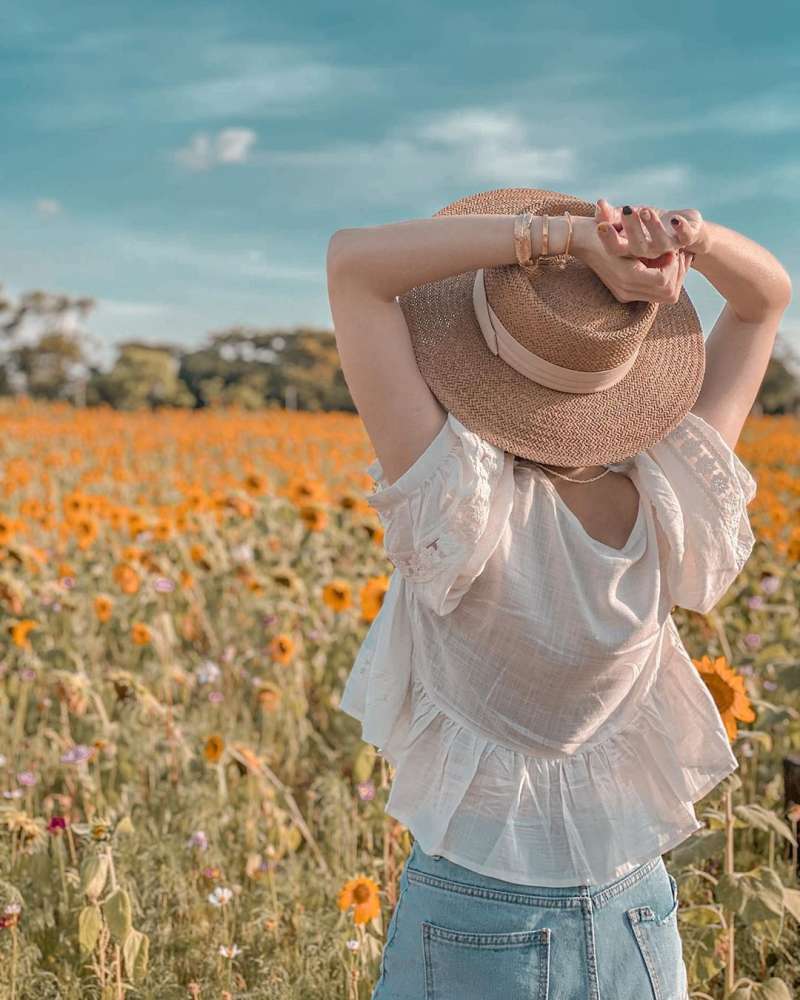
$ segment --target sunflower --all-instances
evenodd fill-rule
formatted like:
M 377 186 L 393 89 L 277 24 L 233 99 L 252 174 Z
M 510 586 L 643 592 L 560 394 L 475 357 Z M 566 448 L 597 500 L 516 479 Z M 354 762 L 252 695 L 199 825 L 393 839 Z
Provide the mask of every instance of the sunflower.
M 271 640 L 270 647 L 270 653 L 273 660 L 283 665 L 287 665 L 293 658 L 295 651 L 295 643 L 292 637 L 286 633 L 280 633 Z
M 14 522 L 8 517 L 6 515 L 0 514 L 0 544 L 6 545 L 10 542 L 14 532 Z
M 210 763 L 215 763 L 219 761 L 222 755 L 225 745 L 223 738 L 220 735 L 214 734 L 207 738 L 204 747 L 203 753 L 206 760 Z
M 249 472 L 245 477 L 243 481 L 244 488 L 250 493 L 254 495 L 262 494 L 267 491 L 268 482 L 265 476 L 257 472 Z
M 28 638 L 29 633 L 34 629 L 38 627 L 38 623 L 34 620 L 30 619 L 23 619 L 10 626 L 11 637 L 14 644 L 20 648 L 30 648 L 30 642 Z
M 369 579 L 361 589 L 360 596 L 362 618 L 366 621 L 372 621 L 378 614 L 382 606 L 384 598 L 389 586 L 389 578 L 384 574 Z
M 100 622 L 107 622 L 111 617 L 113 609 L 113 601 L 107 594 L 97 594 L 94 599 L 94 611 L 97 618 Z
M 339 612 L 348 609 L 352 603 L 352 597 L 351 588 L 349 582 L 341 578 L 337 578 L 330 581 L 323 589 L 323 600 L 325 604 L 333 610 Z
M 92 517 L 83 515 L 76 519 L 75 526 L 75 533 L 78 539 L 78 545 L 83 550 L 89 548 L 96 539 L 98 535 L 99 530 L 97 521 Z
M 170 521 L 165 518 L 157 520 L 153 528 L 154 537 L 159 541 L 167 541 L 174 535 L 173 526 Z
M 342 911 L 354 906 L 354 923 L 363 924 L 380 914 L 379 886 L 371 879 L 364 876 L 359 876 L 354 879 L 347 881 L 340 891 L 338 898 L 338 908 Z
M 139 575 L 132 565 L 126 562 L 123 562 L 116 565 L 113 571 L 113 578 L 122 591 L 127 594 L 134 594 L 139 590 L 140 584 L 140 580 Z
M 260 704 L 265 711 L 270 712 L 276 712 L 282 699 L 282 695 L 280 689 L 275 685 L 268 682 L 261 682 L 257 689 L 257 697 Z
M 321 506 L 311 503 L 299 505 L 298 511 L 300 518 L 303 522 L 307 530 L 317 532 L 323 531 L 328 525 L 328 514 Z
M 713 660 L 705 654 L 701 659 L 691 659 L 712 695 L 724 723 L 729 740 L 732 742 L 737 736 L 737 720 L 749 723 L 755 721 L 756 717 L 744 684 L 744 677 L 729 666 L 723 655 Z
M 150 629 L 145 623 L 139 622 L 133 622 L 131 629 L 131 637 L 134 644 L 143 646 L 149 644 L 152 638 L 152 634 Z

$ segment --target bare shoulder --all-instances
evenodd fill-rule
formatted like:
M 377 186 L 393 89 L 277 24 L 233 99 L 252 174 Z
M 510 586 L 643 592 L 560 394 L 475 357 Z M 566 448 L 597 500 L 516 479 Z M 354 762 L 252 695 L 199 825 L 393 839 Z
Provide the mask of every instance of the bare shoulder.
M 432 393 L 417 367 L 410 335 L 402 310 L 397 300 L 382 298 L 362 285 L 356 275 L 328 267 L 328 292 L 340 362 L 346 383 L 388 482 L 392 483 L 411 467 L 440 431 L 447 419 L 447 412 Z

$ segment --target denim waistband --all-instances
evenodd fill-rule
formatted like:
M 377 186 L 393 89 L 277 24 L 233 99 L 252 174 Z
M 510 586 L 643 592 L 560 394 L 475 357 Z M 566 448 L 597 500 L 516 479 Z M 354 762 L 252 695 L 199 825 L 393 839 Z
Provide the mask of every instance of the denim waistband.
M 591 900 L 594 907 L 598 907 L 634 885 L 664 863 L 660 854 L 639 865 L 628 873 L 602 885 L 579 884 L 572 886 L 555 886 L 519 884 L 475 872 L 440 855 L 427 855 L 415 839 L 407 862 L 408 878 L 435 886 L 438 879 L 444 888 L 511 902 L 560 907 L 580 906 L 583 900 Z

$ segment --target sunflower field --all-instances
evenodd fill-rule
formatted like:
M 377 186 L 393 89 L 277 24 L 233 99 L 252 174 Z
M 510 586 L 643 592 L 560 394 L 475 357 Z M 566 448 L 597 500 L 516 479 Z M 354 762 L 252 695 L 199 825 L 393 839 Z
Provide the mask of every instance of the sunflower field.
M 337 704 L 367 626 L 379 612 L 391 574 L 378 518 L 367 502 L 373 453 L 361 421 L 352 414 L 225 410 L 118 412 L 20 401 L 0 407 L 0 999 L 267 998 L 369 1000 L 412 835 L 384 812 L 392 771 Z M 664 857 L 680 888 L 679 922 L 693 999 L 785 1000 L 800 996 L 800 891 L 797 838 L 800 804 L 785 793 L 800 784 L 800 516 L 800 419 L 751 416 L 736 451 L 759 482 L 749 511 L 758 543 L 745 570 L 714 611 L 704 616 L 677 608 L 674 616 L 691 656 L 718 706 L 741 767 L 695 807 L 705 827 Z

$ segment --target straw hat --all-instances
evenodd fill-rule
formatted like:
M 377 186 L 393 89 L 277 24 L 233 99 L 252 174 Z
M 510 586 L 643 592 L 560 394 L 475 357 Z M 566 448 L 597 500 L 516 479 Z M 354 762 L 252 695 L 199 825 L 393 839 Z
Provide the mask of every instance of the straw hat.
M 412 288 L 398 299 L 407 322 L 418 367 L 435 397 L 466 427 L 503 450 L 537 462 L 567 466 L 619 463 L 659 441 L 680 422 L 699 394 L 705 367 L 705 350 L 700 320 L 684 287 L 677 303 L 619 302 L 589 266 L 570 255 L 563 270 L 545 257 L 533 273 L 515 264 L 474 270 Z M 535 188 L 509 188 L 481 192 L 458 199 L 435 213 L 435 217 L 462 214 L 516 214 L 529 210 L 538 214 L 595 216 L 595 205 L 576 196 Z

